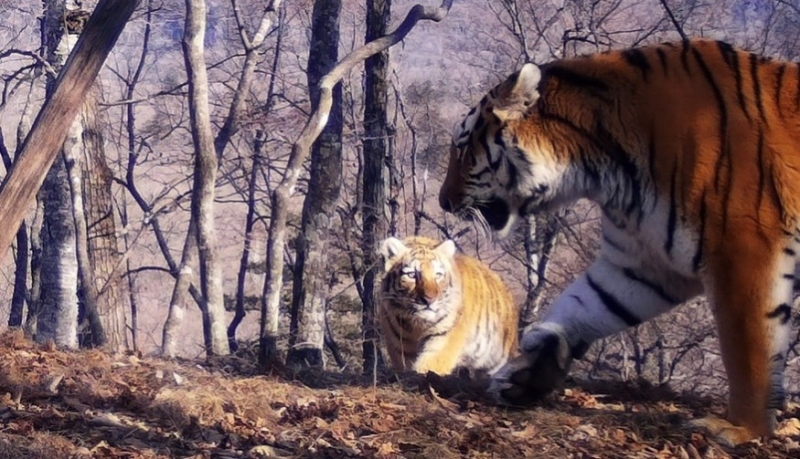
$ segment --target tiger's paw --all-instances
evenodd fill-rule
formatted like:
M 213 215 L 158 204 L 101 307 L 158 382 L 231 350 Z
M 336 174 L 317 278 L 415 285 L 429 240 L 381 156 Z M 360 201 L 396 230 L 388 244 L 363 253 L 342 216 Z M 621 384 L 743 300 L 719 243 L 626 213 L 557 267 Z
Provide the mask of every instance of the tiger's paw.
M 488 391 L 499 403 L 516 406 L 524 406 L 540 400 L 556 388 L 562 386 L 567 375 L 571 361 L 567 340 L 560 327 L 546 326 L 551 324 L 543 324 L 533 328 L 525 333 L 521 342 L 522 354 L 510 361 L 493 375 Z
M 713 416 L 708 416 L 701 418 L 692 420 L 687 423 L 688 429 L 699 429 L 705 431 L 713 440 L 722 445 L 732 448 L 756 439 L 757 437 L 750 432 L 747 428 L 735 425 L 724 419 Z

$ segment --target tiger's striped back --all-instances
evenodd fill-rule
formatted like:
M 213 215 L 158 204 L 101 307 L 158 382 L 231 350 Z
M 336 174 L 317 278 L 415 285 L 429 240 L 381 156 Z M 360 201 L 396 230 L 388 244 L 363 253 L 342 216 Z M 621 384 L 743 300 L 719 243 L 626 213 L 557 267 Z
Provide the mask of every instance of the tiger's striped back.
M 474 371 L 494 372 L 516 353 L 519 321 L 518 309 L 509 291 L 498 275 L 476 259 L 457 253 L 453 241 L 439 242 L 425 237 L 411 237 L 404 240 L 389 237 L 381 247 L 386 261 L 379 312 L 379 318 L 384 343 L 393 368 L 397 371 L 411 370 L 423 373 L 430 371 L 443 375 L 450 374 L 459 366 Z
M 501 235 L 509 232 L 520 218 L 569 205 L 582 197 L 594 201 L 602 211 L 602 244 L 596 261 L 557 298 L 543 322 L 527 329 L 521 340 L 522 355 L 495 374 L 492 390 L 508 403 L 526 403 L 553 389 L 555 382 L 563 381 L 573 359 L 582 357 L 592 342 L 651 319 L 705 292 L 713 309 L 730 388 L 728 421 L 705 423 L 724 442 L 734 444 L 774 432 L 776 411 L 785 403 L 784 369 L 789 349 L 795 275 L 800 247 L 800 64 L 770 59 L 713 40 L 688 41 L 614 51 L 536 65 L 529 62 L 493 89 L 467 114 L 454 133 L 448 169 L 440 193 L 441 208 L 462 216 L 482 219 Z

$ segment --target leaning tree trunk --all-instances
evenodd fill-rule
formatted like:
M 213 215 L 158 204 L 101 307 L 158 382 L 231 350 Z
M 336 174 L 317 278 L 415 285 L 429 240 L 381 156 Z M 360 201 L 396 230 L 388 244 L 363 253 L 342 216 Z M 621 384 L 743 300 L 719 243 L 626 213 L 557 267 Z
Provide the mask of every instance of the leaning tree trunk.
M 88 20 L 82 34 L 59 76 L 50 95 L 43 106 L 22 146 L 14 168 L 0 188 L 0 213 L 4 219 L 0 232 L 0 257 L 4 254 L 13 239 L 67 136 L 71 124 L 79 110 L 81 102 L 96 78 L 105 60 L 135 8 L 138 2 L 127 0 L 100 0 Z M 57 1 L 47 0 L 44 5 L 57 6 Z M 42 31 L 55 30 L 44 26 Z
M 329 272 L 327 252 L 342 180 L 342 95 L 341 84 L 333 88 L 333 103 L 327 124 L 312 148 L 308 191 L 303 206 L 300 233 L 297 238 L 297 251 L 293 285 L 293 297 L 291 310 L 289 350 L 287 356 L 287 365 L 324 367 L 324 358 L 326 299 L 328 292 Z M 341 0 L 316 0 L 312 15 L 312 32 L 307 73 L 312 109 L 316 110 L 319 105 L 318 85 L 323 76 L 333 68 L 338 60 L 339 20 L 342 5 Z
M 375 325 L 376 291 L 380 268 L 377 258 L 380 240 L 386 235 L 386 219 L 385 214 L 387 170 L 386 158 L 387 152 L 387 115 L 388 91 L 387 77 L 389 54 L 385 51 L 369 57 L 365 63 L 365 94 L 363 150 L 364 154 L 363 199 L 362 217 L 363 221 L 362 250 L 366 270 L 363 287 L 362 334 L 363 338 L 362 349 L 365 372 L 370 372 L 376 364 L 379 356 L 378 347 L 378 336 Z M 391 0 L 367 0 L 367 22 L 366 41 L 369 42 L 385 34 L 390 15 Z
M 215 184 L 217 169 L 217 156 L 215 151 L 209 109 L 208 80 L 203 47 L 206 22 L 206 6 L 204 0 L 186 0 L 186 10 L 185 33 L 182 43 L 189 85 L 189 111 L 193 143 L 195 151 L 195 159 L 192 201 L 192 218 L 196 224 L 196 233 L 199 256 L 199 271 L 202 296 L 204 339 L 207 355 L 227 355 L 229 351 L 225 322 L 225 313 L 223 299 L 222 273 L 218 258 L 214 220 L 214 206 Z

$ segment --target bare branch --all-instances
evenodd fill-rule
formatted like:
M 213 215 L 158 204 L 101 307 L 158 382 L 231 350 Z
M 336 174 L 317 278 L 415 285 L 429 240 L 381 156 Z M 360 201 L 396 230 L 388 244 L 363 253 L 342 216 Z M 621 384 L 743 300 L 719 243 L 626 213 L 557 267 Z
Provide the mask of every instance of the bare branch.
M 0 215 L 4 216 L 4 229 L 0 233 L 0 256 L 7 250 L 23 219 L 67 135 L 67 131 L 80 108 L 85 97 L 138 2 L 129 0 L 100 0 L 88 21 L 73 51 L 69 57 L 57 81 L 51 98 L 46 101 L 25 141 L 14 167 L 0 189 Z
M 666 0 L 659 0 L 665 11 L 669 17 L 675 28 L 683 40 L 688 40 L 688 36 L 687 36 L 679 22 L 678 22 L 671 9 L 666 2 Z

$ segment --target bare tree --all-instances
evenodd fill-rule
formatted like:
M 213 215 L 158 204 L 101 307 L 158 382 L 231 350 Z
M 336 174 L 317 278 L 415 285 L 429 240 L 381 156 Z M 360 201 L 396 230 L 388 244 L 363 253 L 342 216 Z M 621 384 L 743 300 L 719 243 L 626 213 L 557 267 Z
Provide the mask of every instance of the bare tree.
M 82 181 L 80 185 L 85 201 L 85 221 L 77 220 L 78 212 L 76 211 L 76 228 L 86 225 L 86 255 L 88 259 L 88 276 L 81 275 L 84 297 L 93 296 L 96 304 L 97 315 L 105 334 L 105 347 L 113 351 L 122 351 L 128 349 L 125 324 L 126 287 L 116 269 L 122 259 L 118 244 L 118 235 L 112 191 L 112 173 L 106 161 L 105 139 L 98 119 L 96 94 L 90 92 L 81 115 L 83 126 L 83 155 L 80 159 Z
M 216 235 L 214 221 L 214 207 L 215 185 L 218 162 L 211 127 L 208 98 L 208 81 L 204 53 L 204 41 L 206 25 L 206 6 L 204 0 L 186 0 L 186 11 L 185 34 L 182 43 L 189 86 L 190 121 L 195 154 L 195 160 L 192 202 L 192 219 L 195 223 L 199 261 L 200 286 L 203 298 L 202 303 L 204 336 L 206 351 L 209 355 L 227 355 L 229 351 L 225 323 L 221 266 L 218 260 Z
M 342 94 L 341 85 L 336 85 L 333 89 L 331 110 L 324 128 L 312 147 L 308 190 L 303 207 L 300 233 L 297 238 L 297 250 L 294 275 L 290 328 L 290 346 L 287 356 L 287 365 L 324 367 L 324 358 L 326 299 L 329 289 L 328 250 L 335 214 L 334 210 L 339 197 L 342 179 Z M 339 33 L 339 19 L 342 5 L 341 0 L 316 0 L 312 15 L 312 30 L 307 74 L 312 110 L 318 109 L 320 95 L 316 89 L 322 78 L 335 66 L 338 59 Z
M 100 0 L 94 10 L 55 84 L 52 92 L 33 124 L 14 167 L 0 189 L 0 214 L 4 215 L 4 224 L 0 236 L 0 256 L 8 248 L 37 192 L 67 135 L 71 122 L 79 111 L 82 101 L 95 79 L 107 56 L 134 10 L 137 2 L 125 0 Z
M 388 120 L 387 115 L 388 93 L 388 52 L 384 51 L 365 59 L 365 85 L 364 132 L 363 150 L 364 158 L 362 224 L 362 242 L 363 264 L 366 269 L 363 282 L 362 339 L 362 348 L 365 373 L 373 370 L 379 356 L 375 316 L 377 298 L 376 291 L 381 267 L 378 262 L 380 241 L 384 238 L 387 232 L 385 203 L 388 174 L 387 149 Z M 367 0 L 367 27 L 365 41 L 370 42 L 385 34 L 390 16 L 391 0 Z
M 331 109 L 333 87 L 338 84 L 351 69 L 369 57 L 390 47 L 402 40 L 420 20 L 441 21 L 448 14 L 453 0 L 444 0 L 440 8 L 433 8 L 416 5 L 411 9 L 402 23 L 392 32 L 370 42 L 348 54 L 326 75 L 321 79 L 319 86 L 320 96 L 318 109 L 309 117 L 292 149 L 284 176 L 280 183 L 271 194 L 271 216 L 267 246 L 267 274 L 264 297 L 262 301 L 262 315 L 260 327 L 260 347 L 259 360 L 263 363 L 267 363 L 274 353 L 278 332 L 278 322 L 284 263 L 283 254 L 286 244 L 287 223 L 289 199 L 294 192 L 303 165 L 309 154 L 310 148 L 326 124 Z
M 73 187 L 81 180 L 74 172 L 80 169 L 73 166 L 82 153 L 83 123 L 77 118 L 70 128 L 63 150 L 63 160 L 56 162 L 47 174 L 41 194 L 44 205 L 44 219 L 42 230 L 41 292 L 37 309 L 40 315 L 37 323 L 36 338 L 40 341 L 53 341 L 60 346 L 75 349 L 78 345 L 78 329 L 79 309 L 78 296 L 79 266 L 84 263 L 81 274 L 89 277 L 88 254 L 85 249 L 85 219 L 82 226 L 83 234 L 79 234 L 75 224 L 84 218 L 80 196 L 81 190 Z M 43 43 L 48 52 L 47 58 L 51 66 L 57 70 L 61 68 L 81 32 L 83 25 L 78 15 L 84 13 L 73 2 L 46 0 L 42 32 Z M 96 326 L 98 344 L 102 344 L 104 339 L 102 328 L 96 322 L 96 297 L 90 293 L 83 303 Z

